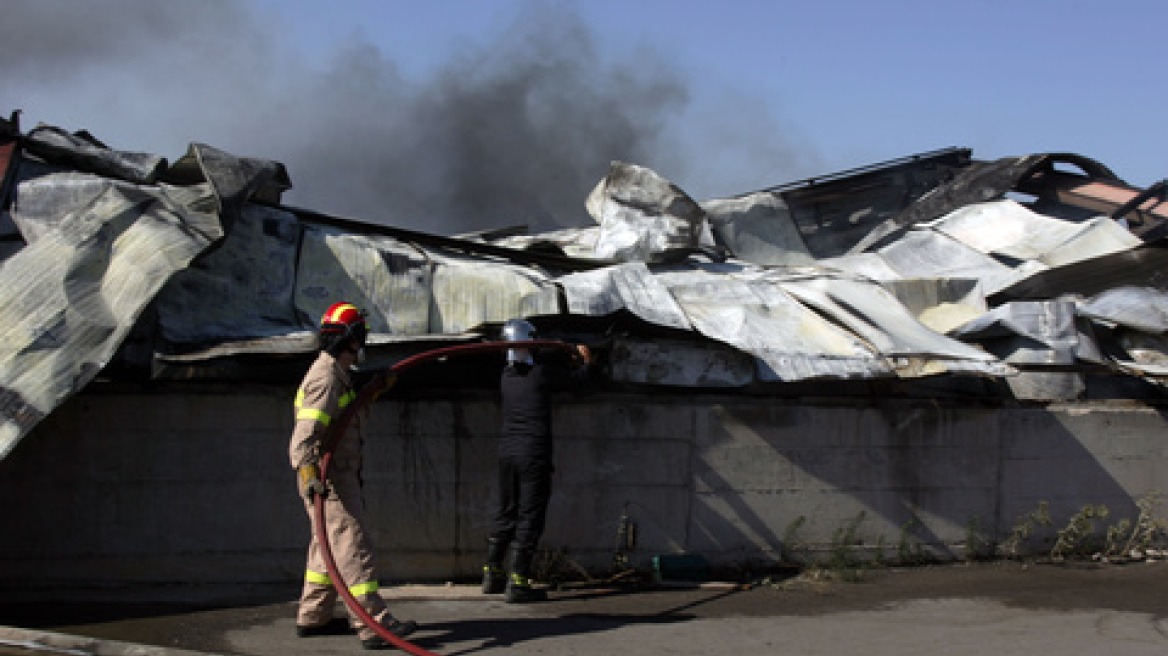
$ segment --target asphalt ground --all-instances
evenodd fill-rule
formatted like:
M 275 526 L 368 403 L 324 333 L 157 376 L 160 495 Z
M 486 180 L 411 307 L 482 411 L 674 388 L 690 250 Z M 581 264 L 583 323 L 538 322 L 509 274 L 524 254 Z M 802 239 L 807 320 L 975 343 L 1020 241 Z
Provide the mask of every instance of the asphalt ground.
M 630 587 L 582 587 L 552 592 L 548 602 L 525 605 L 505 604 L 499 596 L 484 597 L 474 585 L 393 585 L 382 589 L 395 615 L 420 622 L 412 642 L 437 654 L 516 654 L 678 656 L 702 654 L 743 654 L 909 656 L 917 654 L 1035 656 L 1102 653 L 1129 656 L 1168 654 L 1168 562 L 1095 563 L 1091 562 L 1029 564 L 998 562 L 862 571 L 858 581 L 807 575 L 746 585 L 723 583 Z M 29 594 L 0 602 L 0 655 L 90 654 L 100 656 L 159 656 L 198 653 L 274 656 L 366 653 L 352 633 L 300 639 L 294 635 L 295 589 L 236 591 L 232 600 L 215 591 L 170 590 L 160 602 L 158 591 L 102 591 L 72 595 L 68 601 Z

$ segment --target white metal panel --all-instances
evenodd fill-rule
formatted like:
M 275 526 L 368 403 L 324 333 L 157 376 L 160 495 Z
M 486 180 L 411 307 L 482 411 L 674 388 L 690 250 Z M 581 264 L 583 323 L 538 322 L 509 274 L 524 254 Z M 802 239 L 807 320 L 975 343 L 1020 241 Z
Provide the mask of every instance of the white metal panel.
M 662 277 L 698 332 L 708 337 L 735 347 L 758 358 L 760 380 L 793 381 L 820 378 L 873 377 L 892 373 L 883 358 L 852 336 L 805 307 L 773 283 L 761 280 L 747 281 L 695 269 L 690 271 L 674 271 Z
M 1103 322 L 1126 326 L 1146 333 L 1161 334 L 1168 332 L 1168 292 L 1156 288 L 1124 286 L 1105 291 L 1080 304 L 1077 310 L 1078 314 Z
M 991 202 L 973 204 L 956 210 L 932 223 L 933 229 L 983 253 L 1003 256 L 1017 260 L 1035 260 L 1052 267 L 1059 266 L 1136 247 L 1143 242 L 1120 225 L 1106 217 L 1097 217 L 1080 223 L 1051 217 L 1037 213 L 1012 200 L 1000 200 Z
M 43 202 L 56 205 L 62 216 L 56 227 L 0 265 L 0 348 L 0 457 L 4 457 L 33 426 L 67 398 L 82 388 L 106 365 L 143 310 L 167 280 L 223 234 L 216 214 L 198 213 L 191 208 L 217 206 L 210 185 L 153 189 L 109 180 L 100 194 L 77 197 L 71 189 L 43 186 L 36 192 L 57 196 Z
M 816 261 L 805 245 L 789 209 L 779 195 L 766 192 L 758 192 L 735 198 L 707 200 L 700 205 L 706 211 L 712 231 L 727 245 L 737 258 L 759 265 L 807 265 Z
M 996 254 L 1020 260 L 1040 259 L 1044 255 L 1069 239 L 1081 229 L 1075 223 L 1049 217 L 1033 212 L 1015 201 L 1007 199 L 969 205 L 952 212 L 931 223 L 933 229 L 985 254 Z
M 430 333 L 430 320 L 433 267 L 424 255 L 411 246 L 387 237 L 371 237 L 308 225 L 304 231 L 300 246 L 294 301 L 296 310 L 309 327 L 315 327 L 325 310 L 334 303 L 344 301 L 350 302 L 367 311 L 370 333 L 410 336 Z
M 983 351 L 940 334 L 925 327 L 890 293 L 876 283 L 836 277 L 809 277 L 781 282 L 783 289 L 806 306 L 813 308 L 846 328 L 886 357 L 938 357 L 970 360 L 980 362 L 991 362 L 995 359 Z
M 570 314 L 588 316 L 604 316 L 625 308 L 646 321 L 659 325 L 682 329 L 690 329 L 689 321 L 668 290 L 652 273 L 644 263 L 631 262 L 605 268 L 562 276 L 556 280 L 563 287 L 567 301 L 567 309 Z
M 559 314 L 558 290 L 548 277 L 536 269 L 507 263 L 431 253 L 434 262 L 432 307 L 428 332 L 439 334 L 461 333 L 478 328 L 486 324 L 501 323 L 511 318 Z
M 1081 224 L 1081 229 L 1069 239 L 1043 255 L 1041 261 L 1049 267 L 1056 267 L 1132 249 L 1142 245 L 1143 241 L 1118 223 L 1106 217 L 1097 217 Z
M 972 278 L 981 280 L 985 293 L 989 295 L 1014 283 L 1033 273 L 1035 269 L 1029 267 L 1016 270 L 944 234 L 925 228 L 908 232 L 900 239 L 880 249 L 879 253 L 888 264 L 904 278 Z
M 599 182 L 586 200 L 586 209 L 601 228 L 595 244 L 595 258 L 622 261 L 662 261 L 670 259 L 672 252 L 698 247 L 705 216 L 703 209 L 679 188 L 650 169 L 632 164 L 613 162 L 607 176 Z

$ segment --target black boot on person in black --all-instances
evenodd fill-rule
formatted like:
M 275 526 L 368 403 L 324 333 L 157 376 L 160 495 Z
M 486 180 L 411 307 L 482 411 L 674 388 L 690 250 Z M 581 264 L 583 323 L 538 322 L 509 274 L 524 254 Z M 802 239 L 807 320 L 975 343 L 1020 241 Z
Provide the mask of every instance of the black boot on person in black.
M 529 575 L 534 554 L 532 551 L 522 550 L 512 550 L 508 578 L 505 589 L 505 602 L 510 603 L 527 603 L 547 600 L 546 591 L 532 587 Z
M 507 550 L 509 541 L 501 538 L 489 537 L 488 544 L 487 561 L 483 568 L 482 593 L 487 594 L 498 594 L 504 592 L 507 581 L 507 576 L 504 567 L 504 560 Z

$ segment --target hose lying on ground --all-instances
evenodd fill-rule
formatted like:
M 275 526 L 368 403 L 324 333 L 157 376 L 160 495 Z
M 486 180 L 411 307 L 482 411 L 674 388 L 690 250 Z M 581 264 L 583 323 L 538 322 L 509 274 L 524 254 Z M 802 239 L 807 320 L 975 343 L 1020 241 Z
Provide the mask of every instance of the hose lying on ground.
M 320 470 L 320 479 L 327 484 L 329 467 L 336 445 L 345 434 L 349 423 L 356 414 L 375 400 L 387 389 L 390 378 L 424 362 L 447 357 L 504 351 L 511 348 L 576 350 L 574 345 L 554 340 L 529 340 L 517 342 L 491 342 L 467 344 L 445 347 L 410 356 L 379 372 L 363 386 L 356 399 L 348 405 L 335 422 L 331 423 L 324 437 Z M 438 656 L 393 634 L 373 618 L 357 601 L 350 591 L 335 562 L 327 534 L 324 495 L 316 495 L 314 502 L 314 530 L 324 560 L 333 584 L 348 608 L 367 626 L 392 645 L 416 656 Z

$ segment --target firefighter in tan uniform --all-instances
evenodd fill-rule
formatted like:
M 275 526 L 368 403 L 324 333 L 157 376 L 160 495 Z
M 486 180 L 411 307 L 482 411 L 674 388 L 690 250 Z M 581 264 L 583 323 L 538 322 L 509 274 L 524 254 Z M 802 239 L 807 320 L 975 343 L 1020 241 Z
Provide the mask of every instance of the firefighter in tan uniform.
M 335 562 L 351 593 L 371 616 L 397 636 L 404 637 L 416 630 L 416 622 L 395 620 L 379 593 L 373 565 L 373 545 L 366 531 L 360 476 L 363 433 L 359 416 L 352 420 L 349 433 L 337 439 L 330 464 L 327 485 L 319 479 L 319 466 L 324 446 L 322 442 L 330 422 L 338 419 L 348 404 L 355 400 L 357 395 L 349 371 L 358 360 L 365 343 L 367 328 L 363 313 L 351 303 L 336 303 L 322 317 L 319 333 L 321 351 L 299 386 L 295 403 L 295 424 L 289 447 L 290 464 L 297 470 L 300 491 L 310 522 L 314 521 L 314 496 L 325 495 L 326 528 Z M 306 577 L 299 605 L 296 627 L 297 636 L 304 637 L 337 633 L 337 622 L 332 621 L 338 594 L 332 583 L 314 531 L 308 552 Z M 366 649 L 384 649 L 392 646 L 350 611 L 350 624 Z

